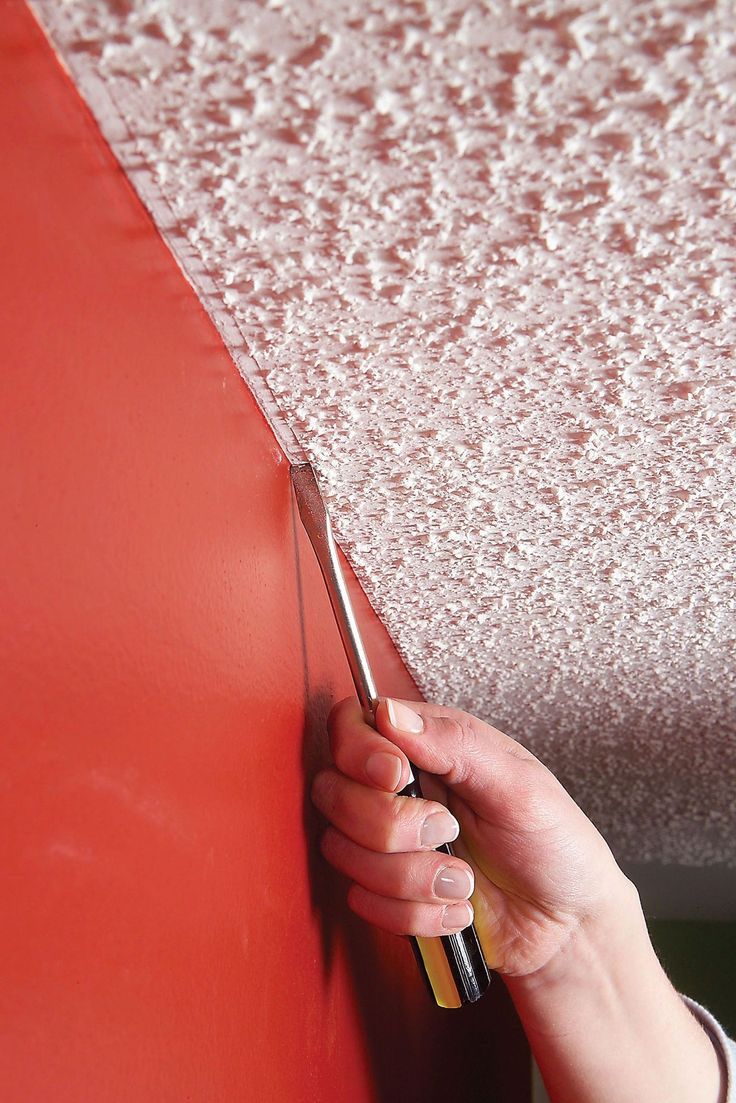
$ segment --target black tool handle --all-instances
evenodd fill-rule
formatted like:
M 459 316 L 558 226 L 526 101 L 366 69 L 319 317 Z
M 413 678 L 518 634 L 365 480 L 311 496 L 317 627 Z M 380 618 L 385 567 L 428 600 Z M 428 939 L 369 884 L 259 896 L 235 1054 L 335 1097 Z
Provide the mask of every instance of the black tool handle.
M 415 937 L 411 939 L 416 958 L 434 999 L 442 1007 L 455 1007 L 474 1002 L 482 996 L 490 982 L 490 974 L 482 952 L 475 926 L 471 925 L 460 932 L 432 938 Z M 423 797 L 416 768 L 412 766 L 412 780 L 400 792 L 401 796 Z M 452 844 L 447 843 L 435 848 L 440 852 L 453 856 Z

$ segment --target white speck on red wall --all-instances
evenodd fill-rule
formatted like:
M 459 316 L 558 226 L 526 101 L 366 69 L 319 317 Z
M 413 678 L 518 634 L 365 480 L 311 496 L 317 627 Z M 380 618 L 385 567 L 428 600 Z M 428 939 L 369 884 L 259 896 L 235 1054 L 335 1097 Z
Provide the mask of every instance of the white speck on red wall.
M 735 512 L 736 390 L 736 36 L 732 4 L 620 0 L 471 3 L 464 1 L 111 2 L 36 0 L 35 9 L 283 439 L 292 431 L 318 465 L 342 543 L 380 615 L 426 695 L 484 716 L 527 744 L 558 773 L 623 858 L 697 864 L 736 860 Z

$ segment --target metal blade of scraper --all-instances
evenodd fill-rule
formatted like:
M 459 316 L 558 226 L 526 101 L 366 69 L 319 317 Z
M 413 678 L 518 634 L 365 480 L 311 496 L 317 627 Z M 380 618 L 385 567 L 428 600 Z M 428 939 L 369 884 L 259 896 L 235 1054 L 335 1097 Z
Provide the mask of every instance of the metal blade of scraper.
M 312 465 L 308 463 L 294 463 L 291 467 L 291 479 L 301 519 L 316 555 L 322 573 L 350 667 L 357 694 L 367 722 L 373 727 L 379 699 L 368 659 L 349 596 L 329 518 Z M 457 1007 L 480 998 L 490 982 L 490 976 L 475 928 L 471 926 L 455 934 L 430 938 L 412 938 L 411 942 L 420 969 L 436 1002 L 442 1007 Z M 412 776 L 400 795 L 417 798 L 422 796 L 416 770 L 412 766 Z M 438 850 L 449 855 L 453 854 L 450 844 L 443 844 Z
M 328 592 L 361 706 L 368 721 L 373 725 L 378 701 L 376 686 L 349 596 L 343 572 L 340 563 L 329 517 L 311 463 L 301 463 L 291 466 L 291 478 L 301 519 L 316 555 Z

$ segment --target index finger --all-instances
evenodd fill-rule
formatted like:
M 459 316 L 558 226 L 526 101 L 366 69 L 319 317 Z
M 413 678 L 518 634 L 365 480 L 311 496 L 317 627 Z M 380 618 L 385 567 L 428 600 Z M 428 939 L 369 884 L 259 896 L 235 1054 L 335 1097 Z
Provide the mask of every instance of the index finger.
M 328 727 L 332 755 L 336 766 L 342 773 L 356 781 L 389 792 L 400 791 L 412 777 L 408 760 L 405 755 L 395 744 L 379 733 L 366 722 L 360 704 L 356 698 L 347 698 L 334 706 L 328 719 Z

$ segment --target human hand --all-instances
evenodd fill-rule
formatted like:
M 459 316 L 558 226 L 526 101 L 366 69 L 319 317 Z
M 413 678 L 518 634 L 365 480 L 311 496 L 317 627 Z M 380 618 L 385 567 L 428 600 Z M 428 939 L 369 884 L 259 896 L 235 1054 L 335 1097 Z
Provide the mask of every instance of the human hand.
M 431 937 L 463 928 L 474 918 L 469 904 L 460 902 L 472 892 L 476 927 L 489 966 L 503 975 L 553 1101 L 561 1103 L 627 1103 L 634 1098 L 660 1103 L 723 1103 L 727 1081 L 712 1042 L 674 990 L 653 951 L 636 891 L 615 863 L 605 841 L 552 774 L 522 746 L 485 723 L 459 711 L 422 703 L 381 701 L 376 713 L 376 731 L 366 724 L 356 700 L 337 704 L 328 721 L 335 766 L 315 777 L 312 799 L 331 823 L 323 839 L 323 852 L 330 862 L 353 881 L 349 894 L 350 907 L 365 919 L 396 933 Z M 409 760 L 422 771 L 423 799 L 400 796 L 409 779 Z M 455 858 L 433 850 L 441 841 L 453 841 Z
M 313 801 L 331 823 L 322 841 L 324 857 L 354 882 L 348 895 L 351 908 L 365 919 L 394 933 L 433 936 L 461 929 L 474 919 L 489 967 L 508 976 L 526 976 L 544 967 L 582 925 L 612 906 L 632 888 L 616 864 L 603 838 L 548 769 L 521 745 L 485 723 L 463 712 L 424 703 L 381 701 L 376 714 L 376 731 L 365 723 L 358 702 L 349 698 L 336 706 L 329 717 L 329 731 L 335 766 L 320 773 L 314 781 Z M 398 794 L 409 780 L 409 760 L 422 771 L 423 801 Z M 453 842 L 455 859 L 432 849 L 444 840 Z M 458 830 L 443 808 L 447 807 L 460 825 L 460 837 L 454 842 Z M 473 908 L 463 902 L 472 893 Z

